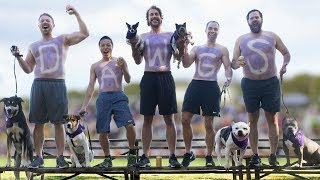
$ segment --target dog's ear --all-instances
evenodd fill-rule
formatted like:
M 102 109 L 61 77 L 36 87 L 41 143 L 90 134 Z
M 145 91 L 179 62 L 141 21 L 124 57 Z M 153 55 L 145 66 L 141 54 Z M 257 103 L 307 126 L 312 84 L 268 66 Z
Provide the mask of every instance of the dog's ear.
M 3 102 L 7 100 L 7 98 L 4 98 L 0 100 L 0 102 Z
M 138 22 L 132 26 L 133 29 L 137 29 L 138 25 L 139 27 L 139 22 Z
M 186 27 L 186 22 L 185 23 L 184 21 L 183 26 Z
M 17 98 L 20 102 L 24 102 L 22 98 L 21 97 L 17 97 Z
M 250 121 L 247 123 L 250 128 Z
M 127 28 L 130 29 L 131 27 L 131 25 L 126 22 Z
M 82 119 L 81 118 L 80 115 L 74 115 L 74 117 L 78 120 Z
M 67 114 L 65 115 L 63 115 L 63 119 L 67 119 L 69 115 Z
M 176 30 L 177 28 L 178 30 L 179 24 L 175 23 Z

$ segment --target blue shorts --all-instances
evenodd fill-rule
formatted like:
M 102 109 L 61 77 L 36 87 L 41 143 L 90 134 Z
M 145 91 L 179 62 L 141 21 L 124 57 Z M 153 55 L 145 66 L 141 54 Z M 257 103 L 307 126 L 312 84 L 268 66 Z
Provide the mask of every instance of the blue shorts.
M 244 101 L 246 108 L 247 112 L 251 113 L 255 112 L 261 108 L 268 112 L 279 112 L 280 110 L 280 87 L 278 78 L 276 76 L 266 80 L 251 80 L 247 78 L 243 78 L 241 81 L 241 86 L 243 94 Z
M 140 113 L 143 115 L 155 115 L 155 111 L 157 104 L 158 106 L 160 115 L 169 115 L 177 113 L 177 105 L 176 96 L 175 83 L 173 78 L 170 72 L 144 72 L 140 85 Z
M 96 101 L 96 105 L 97 121 L 96 125 L 97 133 L 109 133 L 110 131 L 110 126 L 112 114 L 115 122 L 118 128 L 131 124 L 135 125 L 132 115 L 129 108 L 128 101 L 129 103 L 128 98 L 124 93 L 123 91 L 120 91 L 116 92 L 100 92 Z
M 203 117 L 204 116 L 219 116 L 220 110 L 220 89 L 216 81 L 215 81 L 214 81 L 192 80 L 187 89 L 185 94 L 183 103 L 182 112 L 189 112 L 195 114 L 199 114 L 200 116 L 200 109 L 201 107 Z
M 29 119 L 30 123 L 43 124 L 49 122 L 49 121 L 54 124 L 65 123 L 63 116 L 68 113 L 68 104 L 67 91 L 65 83 L 65 80 L 61 79 L 52 79 L 38 78 L 34 80 L 31 88 L 30 103 L 30 108 Z

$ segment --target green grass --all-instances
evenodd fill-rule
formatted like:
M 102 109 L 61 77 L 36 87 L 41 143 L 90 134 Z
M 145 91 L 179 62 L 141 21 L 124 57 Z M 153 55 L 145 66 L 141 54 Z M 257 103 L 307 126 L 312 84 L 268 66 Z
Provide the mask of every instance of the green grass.
M 181 180 L 179 179 L 188 180 L 194 180 L 192 179 L 205 180 L 210 179 L 227 180 L 232 179 L 232 174 L 221 174 L 207 173 L 205 174 L 158 174 L 144 175 L 146 174 L 141 175 L 141 180 L 167 180 L 172 179 Z M 270 175 L 262 179 L 271 180 L 276 180 L 280 179 L 291 180 L 298 179 L 292 176 L 280 174 L 273 174 L 275 175 Z M 64 178 L 69 176 L 72 174 L 46 174 L 45 177 L 46 180 L 56 180 Z M 90 175 L 84 174 L 72 179 L 82 180 L 95 179 L 106 179 L 98 175 Z M 3 180 L 9 180 L 14 179 L 14 175 L 12 171 L 8 172 L 2 173 L 0 179 Z M 114 159 L 113 162 L 113 166 L 122 166 L 126 164 L 126 159 Z M 204 161 L 201 157 L 192 162 L 190 166 L 204 166 Z M 45 160 L 45 167 L 55 167 L 55 160 L 51 159 L 52 160 Z M 318 175 L 302 175 L 311 179 L 320 179 L 320 174 Z M 122 174 L 116 175 L 111 174 L 111 176 L 117 179 L 124 179 L 124 176 Z M 95 159 L 92 163 L 93 166 L 102 162 L 102 159 Z M 5 166 L 5 158 L 0 157 L 0 166 Z M 168 159 L 162 159 L 162 166 L 168 166 Z M 279 159 L 281 166 L 285 163 L 285 159 Z M 151 159 L 151 165 L 155 167 L 155 159 Z M 21 173 L 21 178 L 24 179 L 26 178 L 25 173 Z M 35 177 L 34 180 L 39 180 L 41 177 Z M 267 159 L 263 159 L 263 163 L 267 163 Z M 181 162 L 181 159 L 178 160 Z M 246 176 L 243 177 L 246 179 Z M 254 177 L 251 178 L 254 179 Z

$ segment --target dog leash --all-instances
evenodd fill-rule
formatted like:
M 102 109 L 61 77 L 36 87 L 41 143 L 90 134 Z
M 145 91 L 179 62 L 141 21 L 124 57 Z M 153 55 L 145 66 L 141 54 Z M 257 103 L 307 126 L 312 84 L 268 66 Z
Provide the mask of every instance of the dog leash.
M 220 104 L 220 109 L 223 109 L 225 106 L 226 100 L 226 96 L 227 92 L 230 100 L 230 102 L 232 102 L 229 90 L 227 85 L 226 82 L 223 86 L 223 87 L 220 94 L 220 100 L 223 94 L 223 105 L 221 106 Z
M 284 101 L 284 97 L 283 93 L 284 95 L 283 90 L 283 75 L 280 75 L 280 84 L 281 98 L 282 103 L 286 110 L 285 116 L 288 117 L 290 116 L 294 118 L 295 120 L 295 117 L 290 114 L 289 110 Z
M 90 150 L 92 151 L 92 149 L 93 151 L 91 138 L 88 125 L 85 119 L 85 115 L 88 113 L 82 113 L 78 115 L 80 115 L 80 116 L 83 120 L 86 126 L 88 137 Z
M 13 66 L 14 71 L 15 83 L 15 89 L 16 87 L 15 93 L 16 98 L 17 96 L 17 83 L 16 72 L 16 68 L 15 64 L 17 63 L 15 63 L 17 59 L 15 56 L 14 61 L 14 68 Z

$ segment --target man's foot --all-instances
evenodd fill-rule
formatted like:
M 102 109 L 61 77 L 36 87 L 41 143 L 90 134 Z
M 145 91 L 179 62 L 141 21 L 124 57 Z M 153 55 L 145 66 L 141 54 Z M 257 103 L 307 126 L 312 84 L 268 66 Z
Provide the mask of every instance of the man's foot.
M 61 155 L 57 157 L 56 160 L 57 165 L 55 166 L 58 168 L 68 168 L 69 166 L 68 161 L 67 163 L 63 155 Z
M 191 162 L 195 160 L 195 156 L 192 151 L 189 153 L 185 153 L 183 157 L 183 160 L 181 164 L 183 165 L 181 166 L 188 167 L 190 163 Z
M 249 165 L 252 166 L 261 166 L 262 164 L 261 165 L 261 160 L 259 156 L 257 155 L 259 154 L 255 154 L 253 155 L 252 156 L 250 162 L 249 160 Z
M 111 156 L 107 156 L 104 160 L 104 161 L 97 166 L 100 168 L 107 168 L 112 167 L 112 161 Z
M 175 155 L 176 154 L 172 154 L 171 156 L 170 154 L 169 161 L 169 166 L 172 168 L 180 168 L 181 166 L 181 165 L 178 161 Z
M 269 159 L 268 157 L 269 163 L 271 166 L 279 166 L 279 161 L 278 163 L 276 155 L 272 154 L 270 154 Z
M 150 162 L 149 158 L 144 155 L 146 154 L 143 154 L 140 159 L 135 165 L 136 167 L 140 167 L 144 168 L 145 167 L 150 167 Z
M 128 154 L 127 160 L 128 162 L 127 163 L 127 167 L 130 167 L 135 166 L 136 162 L 136 155 L 132 154 Z
M 28 167 L 28 168 L 37 169 L 35 168 L 40 168 L 44 167 L 44 163 L 43 158 L 39 157 L 41 156 L 36 156 L 33 161 L 33 162 L 30 163 Z
M 213 158 L 210 154 L 210 156 L 207 156 L 205 157 L 206 161 L 206 167 L 211 167 L 215 166 L 215 164 L 213 160 Z

